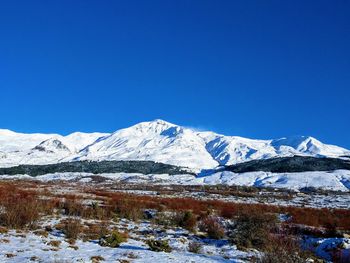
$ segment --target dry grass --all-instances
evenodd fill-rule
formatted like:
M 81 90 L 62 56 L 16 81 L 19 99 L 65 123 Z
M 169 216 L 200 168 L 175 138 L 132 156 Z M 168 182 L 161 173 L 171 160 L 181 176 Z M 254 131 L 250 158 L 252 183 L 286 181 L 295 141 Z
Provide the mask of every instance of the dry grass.
M 211 216 L 204 218 L 199 224 L 199 229 L 204 232 L 206 232 L 209 238 L 214 239 L 222 239 L 225 235 L 225 230 L 220 221 L 218 217 Z
M 52 215 L 56 213 L 71 216 L 79 216 L 83 218 L 89 218 L 103 220 L 108 220 L 115 217 L 126 218 L 133 220 L 143 219 L 144 215 L 143 211 L 146 209 L 155 209 L 159 211 L 170 211 L 182 213 L 186 213 L 190 211 L 194 217 L 203 217 L 210 214 L 217 214 L 225 218 L 235 218 L 239 215 L 240 211 L 263 213 L 281 213 L 290 215 L 292 220 L 288 223 L 297 225 L 302 224 L 308 226 L 319 228 L 326 228 L 333 231 L 340 230 L 350 230 L 350 210 L 342 209 L 323 209 L 299 207 L 284 207 L 272 205 L 255 204 L 232 203 L 215 200 L 198 200 L 191 198 L 177 198 L 135 195 L 117 192 L 111 192 L 86 188 L 81 188 L 77 189 L 80 194 L 55 194 L 48 190 L 54 183 L 40 183 L 16 181 L 9 182 L 0 182 L 0 206 L 4 208 L 0 215 L 0 226 L 10 228 L 19 228 L 34 227 L 37 221 L 44 215 Z M 186 223 L 184 221 L 182 226 L 191 229 L 196 222 L 193 218 Z M 99 202 L 87 204 L 82 202 L 84 199 L 83 194 Z M 253 190 L 244 193 L 255 194 Z M 234 190 L 226 190 L 231 193 Z
M 58 248 L 60 246 L 61 242 L 62 241 L 55 240 L 51 240 L 53 241 L 49 241 L 47 244 L 50 246 Z
M 157 224 L 182 227 L 190 231 L 196 231 L 198 226 L 200 230 L 206 232 L 209 238 L 220 239 L 231 232 L 221 223 L 222 218 L 232 219 L 238 223 L 235 234 L 240 239 L 250 243 L 236 244 L 245 247 L 254 247 L 266 251 L 262 262 L 273 262 L 277 258 L 282 262 L 298 262 L 304 258 L 297 245 L 294 237 L 304 234 L 309 234 L 322 237 L 334 237 L 342 231 L 350 231 L 350 210 L 342 209 L 323 209 L 299 207 L 283 207 L 274 205 L 233 203 L 215 200 L 200 200 L 192 198 L 179 198 L 137 195 L 78 187 L 75 194 L 68 194 L 56 193 L 52 190 L 60 187 L 49 183 L 34 183 L 16 181 L 12 182 L 0 182 L 0 234 L 6 234 L 9 229 L 35 229 L 34 233 L 47 238 L 52 226 L 42 227 L 39 231 L 36 227 L 44 216 L 67 217 L 54 227 L 62 231 L 71 245 L 71 249 L 77 249 L 74 245 L 76 239 L 81 238 L 85 240 L 104 240 L 104 244 L 114 246 L 119 244 L 128 237 L 122 233 L 114 234 L 108 227 L 115 218 L 125 218 L 135 221 L 145 218 L 145 210 L 153 209 L 158 211 L 157 216 L 154 220 Z M 172 250 L 163 241 L 149 240 L 147 244 L 156 251 Z M 288 214 L 292 220 L 282 223 L 277 223 L 270 217 L 277 214 Z M 196 254 L 200 249 L 200 245 L 193 243 L 189 249 Z M 334 252 L 334 262 L 343 262 L 341 256 Z M 59 244 L 50 242 L 51 249 L 58 249 Z M 98 223 L 81 223 L 90 221 L 84 219 L 97 219 Z M 253 190 L 242 193 L 244 195 L 256 194 Z M 97 257 L 92 259 L 96 262 L 104 260 Z M 227 189 L 227 195 L 232 194 L 233 189 Z M 221 191 L 210 188 L 209 192 Z M 8 242 L 5 238 L 1 242 Z M 18 235 L 22 235 L 19 231 Z M 295 255 L 294 259 L 291 255 Z
M 97 196 L 103 197 L 108 200 L 107 207 L 122 207 L 122 211 L 136 210 L 138 211 L 144 209 L 155 209 L 159 211 L 167 210 L 174 211 L 191 211 L 195 214 L 200 215 L 213 213 L 213 211 L 226 218 L 233 218 L 239 215 L 240 211 L 263 213 L 274 213 L 287 214 L 291 216 L 291 223 L 298 224 L 302 224 L 315 227 L 324 227 L 328 225 L 335 225 L 338 229 L 345 230 L 350 230 L 350 210 L 342 209 L 331 209 L 325 208 L 319 209 L 315 208 L 295 207 L 290 206 L 286 207 L 273 205 L 238 203 L 232 203 L 214 200 L 199 200 L 191 198 L 166 198 L 150 196 L 144 196 L 121 193 L 116 193 L 97 191 L 91 191 Z M 119 206 L 120 202 L 124 205 Z
M 104 236 L 108 233 L 108 223 L 104 221 L 97 223 L 91 224 L 93 223 L 89 224 L 85 223 L 83 228 L 82 229 L 83 240 L 97 240 Z
M 71 239 L 73 240 L 77 239 L 80 233 L 82 228 L 81 221 L 80 219 L 70 218 L 66 220 L 64 220 L 64 222 L 63 231 L 67 239 Z
M 93 256 L 89 259 L 91 259 L 92 263 L 98 263 L 105 260 L 104 259 L 102 256 Z
M 37 197 L 35 193 L 30 193 L 16 189 L 7 189 L 4 191 L 11 191 L 6 193 L 2 192 L 1 196 L 0 204 L 3 210 L 3 211 L 0 215 L 0 224 L 7 227 L 12 228 L 16 228 L 33 227 L 38 219 L 39 219 L 40 207 Z M 0 189 L 2 191 L 5 189 Z

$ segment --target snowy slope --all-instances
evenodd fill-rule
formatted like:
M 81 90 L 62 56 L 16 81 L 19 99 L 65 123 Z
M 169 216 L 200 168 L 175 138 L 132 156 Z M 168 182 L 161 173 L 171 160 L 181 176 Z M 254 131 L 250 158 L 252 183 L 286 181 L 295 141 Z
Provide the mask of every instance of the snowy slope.
M 65 144 L 69 146 L 69 148 L 73 150 L 74 152 L 78 152 L 84 148 L 94 143 L 97 139 L 104 138 L 104 137 L 110 135 L 107 133 L 99 133 L 95 132 L 93 133 L 89 133 L 75 132 L 64 137 L 63 140 Z
M 86 148 L 74 157 L 75 160 L 150 160 L 199 169 L 213 168 L 219 165 L 227 165 L 257 159 L 263 159 L 280 156 L 306 155 L 319 156 L 336 157 L 350 154 L 348 150 L 336 146 L 324 144 L 313 138 L 303 136 L 273 140 L 256 140 L 233 136 L 225 136 L 210 132 L 199 132 L 172 124 L 161 120 L 156 120 L 152 122 L 143 122 L 126 129 L 120 130 Z
M 206 149 L 206 144 L 196 133 L 189 129 L 187 129 L 159 120 L 151 122 L 143 122 L 129 128 L 120 130 L 86 148 L 73 158 L 76 160 L 149 160 L 186 167 L 199 168 L 209 168 L 217 166 L 218 164 Z
M 311 187 L 319 189 L 348 192 L 350 191 L 350 170 L 336 170 L 334 171 L 318 171 L 294 173 L 249 172 L 245 173 L 236 173 L 225 171 L 203 176 L 195 176 L 191 174 L 180 174 L 176 175 L 162 174 L 154 174 L 126 173 L 104 173 L 97 175 L 103 178 L 112 182 L 120 182 L 145 185 L 143 184 L 182 185 L 227 185 L 252 186 L 260 188 L 263 187 L 299 190 L 303 188 Z M 28 175 L 0 175 L 0 180 L 9 179 L 16 179 L 37 180 L 45 182 L 56 181 L 69 181 L 90 182 L 96 175 L 91 173 L 80 173 L 67 172 L 63 173 L 53 173 L 32 177 Z M 349 200 L 341 197 L 342 202 L 349 206 Z M 338 201 L 334 197 L 332 201 Z
M 0 129 L 0 152 L 4 152 L 23 151 L 31 149 L 45 140 L 46 140 L 59 135 L 53 134 L 28 134 L 18 133 L 8 130 L 4 129 Z
M 227 136 L 204 133 L 199 134 L 207 143 L 207 149 L 212 155 L 214 159 L 218 161 L 222 165 L 230 165 L 251 160 L 272 158 L 273 157 L 283 157 L 296 155 L 300 155 L 320 157 L 337 157 L 347 155 L 349 155 L 349 150 L 337 146 L 324 144 L 312 137 L 298 136 L 273 140 L 258 140 L 250 139 L 234 136 Z
M 302 136 L 269 140 L 256 140 L 233 136 L 226 136 L 210 132 L 200 132 L 161 120 L 156 120 L 148 122 L 142 122 L 131 127 L 119 130 L 111 134 L 101 133 L 75 133 L 65 136 L 54 134 L 25 134 L 17 133 L 7 130 L 0 130 L 0 167 L 22 164 L 44 164 L 64 161 L 85 160 L 148 160 L 197 169 L 210 169 L 220 165 L 228 165 L 256 159 L 264 159 L 274 157 L 300 155 L 314 156 L 337 157 L 346 155 L 350 156 L 350 151 L 337 146 L 324 144 L 314 138 Z
M 254 187 L 266 187 L 290 189 L 296 190 L 307 187 L 311 187 L 328 190 L 341 191 L 350 191 L 350 171 L 346 170 L 337 170 L 330 172 L 324 171 L 292 173 L 281 173 L 259 172 L 240 173 L 226 172 L 219 172 L 212 175 L 197 178 L 198 183 L 212 185 L 220 184 L 229 185 L 256 186 Z
M 63 136 L 56 134 L 29 134 L 17 133 L 7 130 L 0 129 L 0 167 L 7 167 L 22 164 L 43 164 L 56 163 L 78 152 L 83 148 L 93 143 L 99 138 L 108 135 L 101 133 L 74 133 L 67 136 Z

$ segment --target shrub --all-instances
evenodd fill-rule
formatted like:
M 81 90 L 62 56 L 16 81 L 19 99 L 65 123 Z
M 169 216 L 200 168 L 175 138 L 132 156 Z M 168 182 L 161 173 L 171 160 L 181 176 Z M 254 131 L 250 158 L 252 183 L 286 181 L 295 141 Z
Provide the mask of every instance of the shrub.
M 113 231 L 111 234 L 102 238 L 100 238 L 99 243 L 101 246 L 105 246 L 112 247 L 112 248 L 119 247 L 121 243 L 126 242 L 128 237 L 126 233 L 121 233 L 117 231 Z
M 90 215 L 94 218 L 101 220 L 106 217 L 105 212 L 105 210 L 100 206 L 98 202 L 93 202 L 91 205 L 92 215 Z
M 2 212 L 0 215 L 0 224 L 7 227 L 16 228 L 33 227 L 39 218 L 40 206 L 35 195 L 30 196 L 29 194 L 19 191 L 15 191 L 9 194 L 0 202 L 0 206 L 2 206 Z
M 170 212 L 158 212 L 152 221 L 154 223 L 157 225 L 161 225 L 166 227 L 174 225 L 173 216 Z
M 236 214 L 236 210 L 235 207 L 233 207 L 228 205 L 223 207 L 222 208 L 220 212 L 220 216 L 224 217 L 225 218 L 231 218 Z
M 210 216 L 205 218 L 200 222 L 199 227 L 200 230 L 207 233 L 208 237 L 212 239 L 221 239 L 224 237 L 225 233 L 225 231 L 223 227 L 220 222 L 219 218 L 217 217 Z
M 193 241 L 189 243 L 188 247 L 188 251 L 194 253 L 200 253 L 202 249 L 202 244 L 198 242 Z
M 82 216 L 84 212 L 84 207 L 82 203 L 74 198 L 67 198 L 63 204 L 62 203 L 62 207 L 64 215 L 73 216 Z
M 5 227 L 0 227 L 0 234 L 4 234 L 8 233 L 8 229 Z
M 250 212 L 242 212 L 239 216 L 236 221 L 234 227 L 234 231 L 231 235 L 231 241 L 238 246 L 245 248 L 249 248 L 253 247 L 261 249 L 265 248 L 268 242 L 269 236 L 269 231 L 276 225 L 277 219 L 275 215 L 269 214 L 258 213 Z
M 194 231 L 196 226 L 197 221 L 197 217 L 190 211 L 186 211 L 184 212 L 178 213 L 176 217 L 177 225 L 189 231 Z
M 35 235 L 42 236 L 46 238 L 47 238 L 49 233 L 47 231 L 39 229 L 40 230 L 37 230 L 33 232 Z
M 167 240 L 158 240 L 150 239 L 146 241 L 146 243 L 149 247 L 151 251 L 159 252 L 163 251 L 164 252 L 170 253 L 172 250 L 172 249 L 169 244 Z
M 192 198 L 160 197 L 135 195 L 120 193 L 112 193 L 99 190 L 91 190 L 86 192 L 101 197 L 107 198 L 110 200 L 108 204 L 111 208 L 119 206 L 115 204 L 124 202 L 128 203 L 126 208 L 136 206 L 138 210 L 149 209 L 179 211 L 191 210 L 194 214 L 199 215 L 203 214 L 211 208 L 219 212 L 224 218 L 231 218 L 237 216 L 242 209 L 252 212 L 288 214 L 291 219 L 290 223 L 307 225 L 317 227 L 323 226 L 327 223 L 337 223 L 337 230 L 350 230 L 350 209 L 326 209 L 299 207 L 270 205 L 266 204 L 229 203 L 217 200 L 197 200 Z M 127 213 L 128 211 L 124 209 L 123 210 Z M 115 212 L 119 212 L 117 208 Z
M 181 227 L 189 231 L 194 231 L 197 223 L 197 216 L 195 215 L 190 211 L 182 211 L 178 212 L 174 211 L 176 212 L 159 212 L 157 213 L 155 219 L 154 217 L 154 222 L 159 225 L 168 226 L 176 226 Z
M 106 236 L 108 233 L 108 227 L 107 222 L 103 221 L 98 224 L 86 224 L 87 226 L 82 229 L 83 235 L 84 233 L 83 240 L 87 241 L 88 240 L 94 240 L 99 239 Z
M 119 218 L 125 218 L 131 220 L 136 221 L 142 218 L 143 218 L 143 212 L 140 206 L 139 202 L 133 200 L 125 199 L 119 199 L 118 201 L 117 199 L 113 205 L 114 207 L 114 211 Z
M 84 206 L 81 212 L 81 216 L 85 218 L 89 218 L 101 220 L 104 220 L 111 216 L 110 212 L 112 212 L 107 207 L 101 206 L 99 202 L 95 201 L 94 201 L 89 205 Z
M 260 263 L 274 263 L 278 261 L 280 263 L 302 263 L 307 262 L 307 258 L 312 258 L 306 251 L 302 251 L 297 240 L 284 236 L 277 237 L 271 237 L 268 241 L 268 246 L 264 249 L 266 250 L 262 257 L 257 261 Z
M 92 263 L 98 263 L 105 260 L 102 256 L 92 256 L 90 259 Z
M 59 247 L 61 243 L 61 241 L 57 240 L 53 240 L 47 243 L 47 244 L 54 247 Z
M 277 263 L 275 262 L 284 263 L 305 263 L 305 259 L 301 258 L 298 254 L 289 254 L 286 252 L 280 249 L 276 249 L 278 250 L 266 252 L 258 261 L 260 263 Z
M 77 239 L 81 231 L 82 226 L 81 225 L 81 221 L 78 219 L 73 219 L 69 218 L 71 219 L 65 220 L 63 227 L 63 231 L 66 237 L 66 238 L 75 240 L 76 239 Z

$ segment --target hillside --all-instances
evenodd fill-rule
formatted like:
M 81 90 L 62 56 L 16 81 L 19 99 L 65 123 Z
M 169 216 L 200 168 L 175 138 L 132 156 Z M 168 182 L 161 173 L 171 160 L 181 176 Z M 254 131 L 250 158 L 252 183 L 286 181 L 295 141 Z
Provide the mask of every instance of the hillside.
M 333 158 L 319 158 L 307 156 L 294 156 L 292 157 L 282 157 L 274 158 L 263 160 L 254 160 L 247 162 L 229 166 L 225 167 L 225 170 L 237 173 L 242 173 L 260 171 L 278 173 L 290 173 L 312 171 L 322 171 L 345 170 L 350 170 L 350 161 L 341 159 Z
M 0 167 L 11 167 L 19 165 L 42 165 L 76 161 L 118 161 L 122 160 L 129 161 L 150 161 L 191 168 L 195 171 L 213 168 L 224 165 L 228 166 L 254 160 L 262 160 L 280 157 L 303 156 L 337 158 L 343 156 L 350 156 L 350 151 L 340 147 L 323 143 L 312 137 L 300 136 L 268 140 L 257 140 L 234 136 L 227 136 L 211 132 L 201 132 L 188 128 L 180 126 L 161 120 L 155 120 L 148 122 L 142 122 L 131 127 L 119 130 L 113 133 L 84 133 L 78 132 L 65 136 L 54 134 L 26 134 L 5 130 L 0 130 Z
M 78 161 L 74 162 L 68 162 L 55 164 L 41 165 L 21 165 L 13 167 L 4 168 L 0 168 L 0 175 L 23 175 L 36 176 L 57 173 L 90 173 L 95 174 L 112 173 L 129 173 L 152 174 L 167 174 L 171 175 L 176 174 L 189 173 L 185 169 L 167 164 L 158 163 L 150 161 L 103 161 L 99 162 L 89 161 Z

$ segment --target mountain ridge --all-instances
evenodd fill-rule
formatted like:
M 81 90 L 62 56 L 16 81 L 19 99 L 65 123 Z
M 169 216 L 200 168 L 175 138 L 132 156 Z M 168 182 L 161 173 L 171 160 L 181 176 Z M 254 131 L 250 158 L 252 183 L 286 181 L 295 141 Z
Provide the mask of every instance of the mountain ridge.
M 0 129 L 0 167 L 6 167 L 25 164 L 46 164 L 62 162 L 91 160 L 91 161 L 135 160 L 144 161 L 152 161 L 200 170 L 214 168 L 218 166 L 235 164 L 255 160 L 298 155 L 318 157 L 333 157 L 350 156 L 350 151 L 344 148 L 333 145 L 325 144 L 310 136 L 296 136 L 267 140 L 258 140 L 235 136 L 228 136 L 208 131 L 198 131 L 162 120 L 157 119 L 149 122 L 141 122 L 132 126 L 109 133 L 87 133 L 77 132 L 64 136 L 57 134 L 44 134 L 36 133 L 32 134 L 18 133 L 4 129 Z

